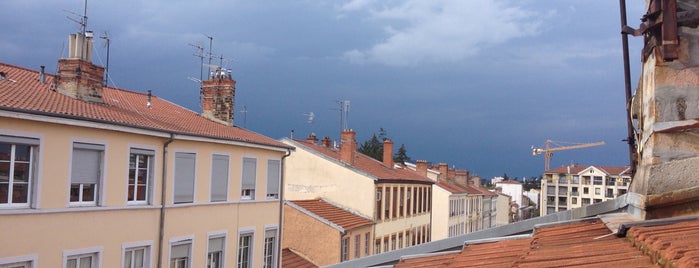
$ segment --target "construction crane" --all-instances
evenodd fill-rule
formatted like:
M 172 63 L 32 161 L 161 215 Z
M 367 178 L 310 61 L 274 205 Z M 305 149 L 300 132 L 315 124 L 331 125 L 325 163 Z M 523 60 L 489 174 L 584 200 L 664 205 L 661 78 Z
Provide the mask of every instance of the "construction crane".
M 543 153 L 545 160 L 545 167 L 544 171 L 549 170 L 550 166 L 550 160 L 552 156 L 554 151 L 558 151 L 576 149 L 585 148 L 604 145 L 606 143 L 603 141 L 592 143 L 577 143 L 573 145 L 563 146 L 559 144 L 564 142 L 558 142 L 550 140 L 546 140 L 544 149 L 536 148 L 532 147 L 532 154 L 535 156 Z

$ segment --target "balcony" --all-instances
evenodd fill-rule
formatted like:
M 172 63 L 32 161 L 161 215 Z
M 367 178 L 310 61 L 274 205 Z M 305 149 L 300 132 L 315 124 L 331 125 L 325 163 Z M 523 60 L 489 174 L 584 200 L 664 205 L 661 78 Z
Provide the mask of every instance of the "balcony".
M 558 202 L 558 206 L 560 207 L 563 206 L 561 207 L 566 207 L 567 206 L 567 202 Z
M 571 191 L 571 196 L 579 196 L 579 192 L 575 191 L 573 191 L 572 193 Z
M 614 198 L 614 195 L 611 193 L 606 193 L 605 197 L 610 198 Z

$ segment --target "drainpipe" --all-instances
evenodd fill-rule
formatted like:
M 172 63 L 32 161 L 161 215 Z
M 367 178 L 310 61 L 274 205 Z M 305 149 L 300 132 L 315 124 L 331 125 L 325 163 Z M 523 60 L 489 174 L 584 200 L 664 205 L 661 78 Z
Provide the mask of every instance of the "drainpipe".
M 164 143 L 163 147 L 163 151 L 162 160 L 163 158 L 161 185 L 161 203 L 159 225 L 159 233 L 157 265 L 158 268 L 162 268 L 163 245 L 164 241 L 165 210 L 166 191 L 167 165 L 168 161 L 167 160 L 168 150 L 169 144 L 174 141 L 174 135 L 172 132 L 169 139 Z
M 280 206 L 279 211 L 279 225 L 278 229 L 279 237 L 277 245 L 277 267 L 281 267 L 281 249 L 283 220 L 284 198 L 284 168 L 285 158 L 291 155 L 291 150 L 287 148 L 287 154 L 283 156 L 281 160 L 281 164 L 280 183 L 279 192 L 280 190 L 279 201 Z

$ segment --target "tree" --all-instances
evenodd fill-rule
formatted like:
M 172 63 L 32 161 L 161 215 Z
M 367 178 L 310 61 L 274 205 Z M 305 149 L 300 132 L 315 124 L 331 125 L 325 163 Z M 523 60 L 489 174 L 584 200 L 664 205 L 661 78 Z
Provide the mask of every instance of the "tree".
M 383 155 L 383 143 L 379 141 L 379 139 L 376 134 L 373 134 L 371 139 L 367 140 L 362 143 L 358 149 L 358 152 L 373 158 L 379 161 L 382 161 Z
M 394 161 L 398 163 L 403 163 L 412 161 L 411 160 L 411 158 L 407 155 L 407 151 L 404 144 L 401 144 L 394 157 Z

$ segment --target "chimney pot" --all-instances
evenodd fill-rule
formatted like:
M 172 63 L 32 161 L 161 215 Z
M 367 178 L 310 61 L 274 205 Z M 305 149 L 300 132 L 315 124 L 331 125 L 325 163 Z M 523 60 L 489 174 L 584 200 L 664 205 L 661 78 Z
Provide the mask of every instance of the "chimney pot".
M 341 133 L 341 140 L 340 153 L 341 161 L 353 165 L 357 147 L 357 143 L 355 138 L 357 134 L 353 130 L 349 129 L 345 130 Z
M 322 140 L 322 142 L 321 140 L 323 146 L 329 148 L 331 147 L 331 143 L 332 143 L 330 138 L 327 136 L 325 136 Z
M 427 161 L 425 160 L 417 160 L 416 163 L 416 172 L 421 175 L 426 177 L 428 168 L 427 167 Z
M 317 144 L 318 140 L 315 134 L 313 133 L 312 133 L 307 136 L 306 141 L 315 145 Z

